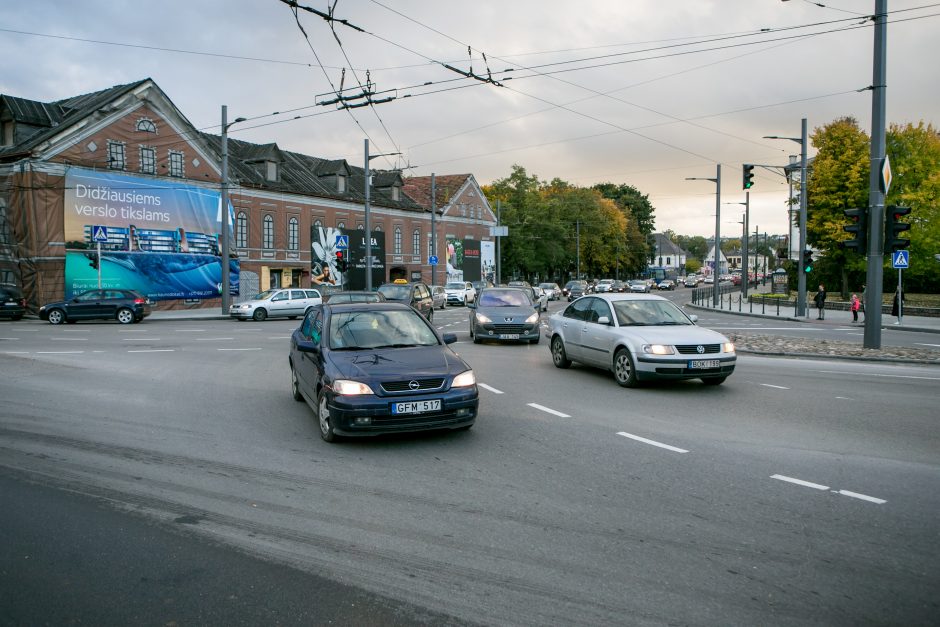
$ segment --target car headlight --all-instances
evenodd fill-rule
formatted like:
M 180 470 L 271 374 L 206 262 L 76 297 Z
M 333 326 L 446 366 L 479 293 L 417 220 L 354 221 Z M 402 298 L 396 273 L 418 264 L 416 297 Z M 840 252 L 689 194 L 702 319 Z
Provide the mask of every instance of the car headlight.
M 735 347 L 733 343 L 731 342 L 725 342 L 722 346 L 724 352 L 729 353 L 734 353 L 735 351 Z
M 248 309 L 252 308 L 252 305 L 247 303 L 243 304 L 242 304 L 237 308 L 242 309 Z
M 675 354 L 675 350 L 673 346 L 667 345 L 654 344 L 652 345 L 643 345 L 643 352 L 645 353 L 657 355 L 666 355 Z
M 492 321 L 490 318 L 478 312 L 476 314 L 475 313 L 477 322 L 482 323 L 491 323 Z
M 469 387 L 475 385 L 475 376 L 473 370 L 468 370 L 456 376 L 453 381 L 452 387 Z
M 527 318 L 525 322 L 528 324 L 530 324 L 538 322 L 539 318 L 539 313 L 535 312 Z
M 340 395 L 370 395 L 374 393 L 368 385 L 360 382 L 348 380 L 335 380 L 332 386 L 334 391 L 335 392 Z

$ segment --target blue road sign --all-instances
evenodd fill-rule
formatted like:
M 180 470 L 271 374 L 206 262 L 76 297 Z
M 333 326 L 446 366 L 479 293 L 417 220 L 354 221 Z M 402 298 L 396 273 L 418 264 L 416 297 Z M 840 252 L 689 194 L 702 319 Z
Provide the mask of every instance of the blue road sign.
M 335 247 L 338 249 L 348 249 L 349 245 L 349 240 L 347 235 L 337 235 L 336 238 Z
M 430 255 L 428 261 L 429 265 L 437 265 L 438 263 L 438 257 L 434 255 Z
M 108 237 L 107 228 L 108 227 L 104 226 L 97 225 L 92 228 L 93 238 L 93 242 L 108 242 Z
M 909 251 L 905 250 L 894 251 L 892 258 L 893 269 L 909 269 Z

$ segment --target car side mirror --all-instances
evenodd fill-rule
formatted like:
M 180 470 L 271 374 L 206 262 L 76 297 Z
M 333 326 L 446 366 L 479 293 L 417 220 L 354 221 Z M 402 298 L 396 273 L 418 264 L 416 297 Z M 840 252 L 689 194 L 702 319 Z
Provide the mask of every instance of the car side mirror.
M 690 314 L 689 316 L 690 320 L 694 323 L 697 323 L 698 319 L 698 316 L 694 314 Z
M 476 301 L 472 301 L 474 302 L 467 303 L 466 306 L 470 309 L 475 309 L 477 305 L 476 306 Z
M 297 340 L 297 347 L 298 351 L 306 353 L 319 353 L 319 346 L 312 341 L 306 340 Z
M 600 316 L 597 321 L 598 324 L 603 325 L 608 325 L 608 327 L 611 323 L 610 317 L 606 316 Z
M 451 344 L 457 342 L 457 335 L 453 333 L 443 333 L 442 337 L 445 344 Z

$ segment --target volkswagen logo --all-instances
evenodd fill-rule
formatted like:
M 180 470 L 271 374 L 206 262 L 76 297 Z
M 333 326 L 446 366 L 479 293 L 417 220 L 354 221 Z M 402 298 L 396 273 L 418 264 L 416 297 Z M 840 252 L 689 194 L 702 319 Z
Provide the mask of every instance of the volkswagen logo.
M 704 346 L 700 345 L 699 345 L 696 347 L 697 353 L 702 354 L 706 351 L 705 350 Z
M 409 380 L 408 386 L 410 390 L 417 390 L 421 387 L 419 382 L 415 380 L 411 380 L 410 382 Z

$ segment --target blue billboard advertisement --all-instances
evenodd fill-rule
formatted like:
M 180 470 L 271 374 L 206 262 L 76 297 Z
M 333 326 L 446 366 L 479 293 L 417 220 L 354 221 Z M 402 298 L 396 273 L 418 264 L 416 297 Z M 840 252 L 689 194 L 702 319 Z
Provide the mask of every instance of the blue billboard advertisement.
M 221 293 L 221 242 L 222 218 L 220 192 L 187 184 L 115 173 L 72 168 L 66 175 L 66 188 L 64 196 L 64 226 L 66 249 L 65 278 L 65 294 L 67 298 L 98 286 L 99 274 L 98 244 L 101 248 L 100 267 L 101 287 L 133 289 L 155 300 L 217 298 Z M 237 259 L 230 259 L 230 294 L 238 295 L 239 264 Z M 106 238 L 95 241 L 96 226 L 98 235 L 106 232 Z M 231 241 L 233 220 L 229 220 L 229 236 Z

